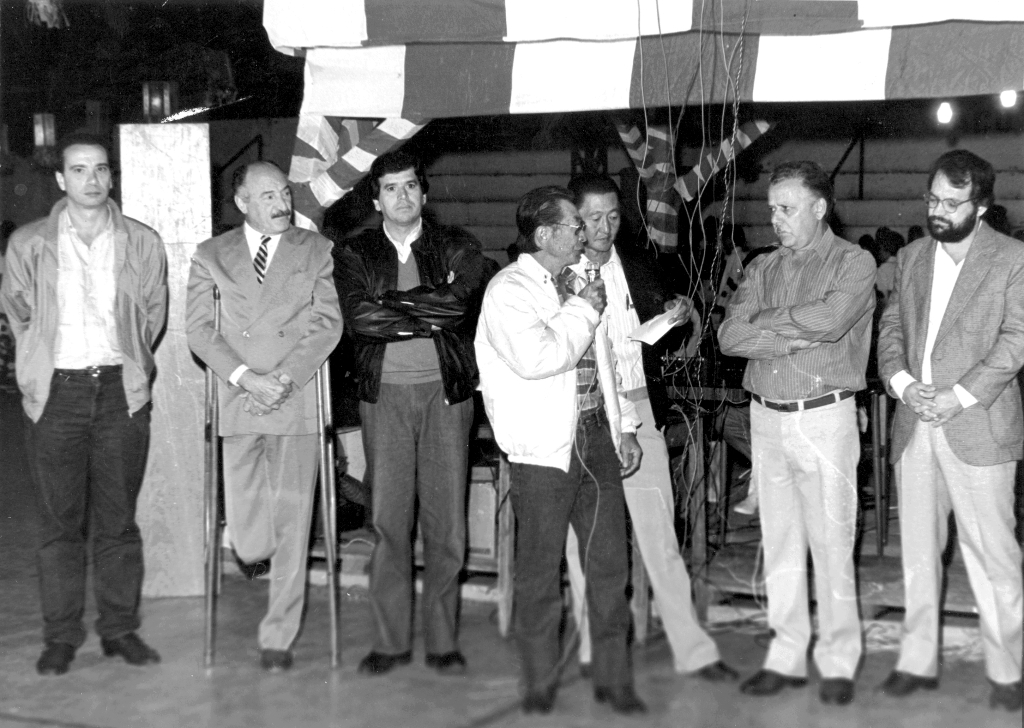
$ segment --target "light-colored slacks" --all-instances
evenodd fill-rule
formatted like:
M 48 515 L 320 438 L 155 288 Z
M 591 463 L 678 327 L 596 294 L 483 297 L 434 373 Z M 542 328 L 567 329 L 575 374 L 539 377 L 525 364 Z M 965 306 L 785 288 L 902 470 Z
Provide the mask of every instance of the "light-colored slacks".
M 972 466 L 961 461 L 951 450 L 943 430 L 918 421 L 912 438 L 898 461 L 899 512 L 905 592 L 904 634 L 897 670 L 931 678 L 938 674 L 940 595 L 942 576 L 941 556 L 947 541 L 948 518 L 951 511 L 955 514 L 959 544 L 978 609 L 987 676 L 995 682 L 1009 683 L 1021 681 L 1022 645 L 1022 553 L 1014 535 L 1014 479 L 1017 463 L 1012 461 L 989 466 Z
M 636 434 L 643 453 L 640 470 L 623 482 L 626 503 L 632 524 L 633 534 L 649 576 L 655 599 L 674 657 L 674 664 L 676 672 L 692 672 L 720 659 L 716 643 L 701 627 L 693 607 L 690 580 L 676 537 L 674 526 L 674 503 L 668 450 L 662 433 L 656 429 L 650 400 L 644 399 L 635 403 L 643 424 Z M 570 527 L 566 549 L 574 615 L 580 628 L 580 662 L 590 663 L 590 637 L 583 608 L 585 583 L 580 565 L 577 536 Z
M 223 437 L 223 452 L 226 517 L 233 545 L 240 559 L 248 563 L 253 563 L 267 558 L 271 560 L 268 610 L 259 627 L 258 642 L 261 649 L 288 650 L 298 633 L 304 605 L 313 496 L 318 464 L 317 434 L 285 436 L 267 435 L 236 435 Z
M 751 406 L 752 463 L 760 494 L 760 515 L 764 552 L 769 625 L 775 632 L 763 668 L 789 676 L 804 677 L 807 673 L 807 650 L 811 636 L 806 565 L 809 547 L 813 563 L 819 635 L 814 649 L 814 660 L 823 678 L 853 678 L 863 648 L 853 558 L 857 516 L 857 490 L 856 471 L 860 450 L 854 398 L 801 412 L 782 413 L 754 402 Z

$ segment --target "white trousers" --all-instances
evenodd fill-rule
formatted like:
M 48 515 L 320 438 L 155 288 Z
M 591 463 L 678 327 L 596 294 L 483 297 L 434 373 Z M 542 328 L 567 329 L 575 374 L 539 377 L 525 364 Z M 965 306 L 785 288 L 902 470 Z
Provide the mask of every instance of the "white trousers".
M 649 577 L 658 611 L 661 617 L 674 658 L 676 672 L 692 672 L 719 660 L 719 652 L 716 644 L 700 625 L 693 606 L 690 579 L 676 539 L 674 524 L 674 502 L 668 451 L 663 434 L 655 427 L 653 411 L 648 399 L 635 402 L 643 425 L 636 434 L 643 453 L 640 469 L 624 482 L 624 492 L 636 542 Z M 577 536 L 570 527 L 567 540 L 566 553 L 572 595 L 573 612 L 580 630 L 580 662 L 590 663 L 590 639 L 583 607 L 585 582 L 580 565 Z
M 944 430 L 918 422 L 911 440 L 898 462 L 899 513 L 905 592 L 904 634 L 897 670 L 930 678 L 938 675 L 938 663 L 942 569 L 941 556 L 947 541 L 948 518 L 951 511 L 955 514 L 959 544 L 979 613 L 987 676 L 997 683 L 1013 683 L 1021 680 L 1022 648 L 1022 552 L 1014 536 L 1014 481 L 1016 461 L 989 466 L 971 466 L 959 460 L 949 447 Z
M 807 676 L 807 652 L 811 634 L 806 566 L 808 547 L 813 561 L 818 630 L 814 659 L 822 678 L 853 678 L 863 648 L 853 558 L 857 516 L 857 487 L 856 472 L 860 449 L 854 398 L 802 412 L 782 413 L 753 402 L 751 406 L 752 462 L 760 497 L 760 519 L 763 539 L 769 626 L 775 631 L 763 668 L 794 677 Z

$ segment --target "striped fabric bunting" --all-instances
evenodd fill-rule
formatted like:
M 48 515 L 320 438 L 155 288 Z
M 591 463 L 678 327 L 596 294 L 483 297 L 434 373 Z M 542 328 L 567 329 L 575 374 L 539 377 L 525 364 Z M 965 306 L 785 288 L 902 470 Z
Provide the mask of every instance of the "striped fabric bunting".
M 421 129 L 425 122 L 414 122 L 400 118 L 390 118 L 382 120 L 352 119 L 302 114 L 300 118 L 289 174 L 292 189 L 295 225 L 318 231 L 325 209 L 349 192 L 366 173 L 376 158 L 412 136 Z

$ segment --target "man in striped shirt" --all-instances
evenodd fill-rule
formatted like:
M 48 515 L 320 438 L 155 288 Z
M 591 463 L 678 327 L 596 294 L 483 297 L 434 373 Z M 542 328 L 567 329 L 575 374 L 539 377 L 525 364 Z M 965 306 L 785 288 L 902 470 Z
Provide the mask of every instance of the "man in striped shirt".
M 718 335 L 723 354 L 749 358 L 743 386 L 752 393 L 751 420 L 753 470 L 760 492 L 769 624 L 775 634 L 762 669 L 740 686 L 744 694 L 774 695 L 786 687 L 806 685 L 806 654 L 811 635 L 806 576 L 807 547 L 813 558 L 819 632 L 813 655 L 822 679 L 819 692 L 822 702 L 843 705 L 854 699 L 853 678 L 862 650 L 853 555 L 857 510 L 856 468 L 860 455 L 854 392 L 866 388 L 865 373 L 869 352 L 876 268 L 871 254 L 833 234 L 825 220 L 833 203 L 831 180 L 813 161 L 780 164 L 770 176 L 768 198 L 772 224 L 781 244 L 777 250 L 754 261 L 730 304 Z

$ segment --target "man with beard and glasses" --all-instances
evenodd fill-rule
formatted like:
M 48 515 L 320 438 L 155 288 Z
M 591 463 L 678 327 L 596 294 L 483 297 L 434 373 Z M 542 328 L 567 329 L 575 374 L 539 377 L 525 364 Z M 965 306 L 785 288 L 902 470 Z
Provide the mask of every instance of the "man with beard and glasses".
M 992 685 L 989 705 L 1013 711 L 1021 709 L 1022 613 L 1021 549 L 1014 536 L 1014 486 L 1016 463 L 1024 454 L 1021 395 L 1016 377 L 1024 362 L 1024 245 L 995 231 L 981 219 L 993 201 L 994 171 L 990 163 L 963 149 L 943 154 L 932 167 L 926 199 L 930 235 L 909 245 L 898 253 L 894 287 L 879 327 L 878 362 L 880 376 L 898 400 L 890 448 L 897 475 L 906 602 L 903 641 L 896 668 L 878 689 L 894 697 L 937 688 L 942 562 L 950 510 L 956 515 L 958 540 L 978 607 L 988 679 Z
M 808 649 L 812 632 L 808 605 L 807 554 L 809 548 L 813 562 L 819 634 L 812 653 L 820 675 L 819 696 L 823 703 L 845 705 L 854 700 L 854 676 L 863 650 L 853 558 L 857 519 L 857 466 L 860 454 L 854 392 L 866 389 L 866 366 L 869 355 L 876 269 L 873 257 L 858 246 L 835 236 L 826 221 L 833 199 L 830 177 L 814 162 L 781 163 L 769 176 L 768 205 L 780 248 L 753 261 L 730 303 L 718 334 L 723 354 L 749 358 L 743 384 L 751 393 L 751 436 L 753 476 L 758 485 L 768 604 L 768 624 L 775 632 L 762 669 L 740 686 L 745 694 L 766 696 L 806 684 Z
M 233 175 L 234 202 L 246 219 L 242 226 L 199 244 L 192 260 L 187 293 L 187 335 L 190 348 L 220 379 L 220 433 L 222 437 L 225 510 L 232 543 L 246 575 L 252 578 L 270 564 L 269 606 L 258 632 L 261 668 L 272 673 L 290 669 L 293 659 L 291 647 L 298 633 L 304 608 L 311 513 L 318 462 L 315 373 L 340 340 L 343 320 L 332 275 L 331 243 L 324 236 L 291 225 L 292 199 L 287 179 L 281 169 L 265 161 L 242 165 Z M 213 293 L 215 286 L 221 294 L 220 326 L 216 326 Z

